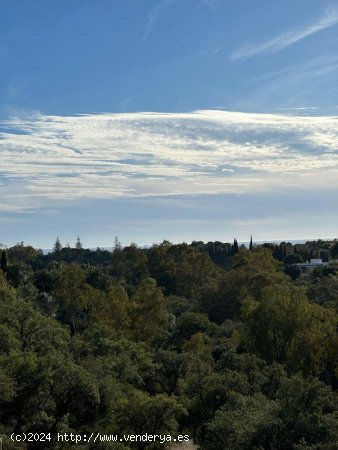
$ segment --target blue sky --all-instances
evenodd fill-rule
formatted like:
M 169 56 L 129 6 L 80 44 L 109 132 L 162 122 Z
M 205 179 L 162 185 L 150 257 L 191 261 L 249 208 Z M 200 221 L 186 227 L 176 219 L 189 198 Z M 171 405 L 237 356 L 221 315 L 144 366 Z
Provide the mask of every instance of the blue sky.
M 58 234 L 62 242 L 73 243 L 79 234 L 86 246 L 111 245 L 116 234 L 124 244 L 134 241 L 142 245 L 166 239 L 175 241 L 248 239 L 252 233 L 257 240 L 336 237 L 338 186 L 338 2 L 323 0 L 272 1 L 215 0 L 0 0 L 0 158 L 0 241 L 10 245 L 22 240 L 36 246 L 49 247 Z

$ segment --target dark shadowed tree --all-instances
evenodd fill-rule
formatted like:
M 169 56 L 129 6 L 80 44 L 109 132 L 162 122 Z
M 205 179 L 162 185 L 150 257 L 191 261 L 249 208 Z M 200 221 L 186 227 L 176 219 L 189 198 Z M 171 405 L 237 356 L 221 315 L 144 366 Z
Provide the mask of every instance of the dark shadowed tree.
M 122 246 L 120 241 L 119 240 L 117 236 L 116 236 L 114 240 L 114 244 L 113 251 L 116 252 L 120 251 L 122 250 Z
M 237 239 L 234 239 L 233 246 L 232 244 L 231 254 L 234 255 L 238 253 L 239 249 L 238 243 Z
M 333 258 L 337 258 L 338 256 L 338 240 L 330 249 L 330 253 L 332 257 Z
M 56 253 L 60 252 L 62 248 L 62 245 L 59 239 L 59 237 L 57 237 L 55 243 L 54 242 L 53 252 Z
M 79 236 L 78 236 L 76 241 L 75 248 L 79 250 L 83 248 L 81 241 Z
M 1 270 L 5 273 L 6 273 L 8 268 L 7 265 L 7 255 L 5 251 L 2 251 L 1 256 Z

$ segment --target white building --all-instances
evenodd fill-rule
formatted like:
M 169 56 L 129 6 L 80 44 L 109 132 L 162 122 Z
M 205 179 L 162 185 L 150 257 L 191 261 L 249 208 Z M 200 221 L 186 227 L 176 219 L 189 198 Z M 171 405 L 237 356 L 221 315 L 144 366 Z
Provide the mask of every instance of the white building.
M 329 263 L 327 262 L 323 262 L 321 258 L 318 258 L 314 259 L 310 259 L 310 261 L 303 263 L 296 263 L 295 265 L 301 268 L 302 269 L 307 269 L 321 267 L 325 267 L 329 265 Z

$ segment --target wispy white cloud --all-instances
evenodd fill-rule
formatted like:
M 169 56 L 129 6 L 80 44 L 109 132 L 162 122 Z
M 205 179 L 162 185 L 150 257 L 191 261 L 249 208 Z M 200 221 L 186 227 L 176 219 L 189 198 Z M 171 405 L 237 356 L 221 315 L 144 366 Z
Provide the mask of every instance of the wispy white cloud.
M 165 10 L 173 4 L 178 2 L 178 0 L 157 0 L 157 2 L 153 8 L 148 12 L 148 15 L 143 38 L 144 41 L 148 38 L 164 10 Z M 215 10 L 220 0 L 199 0 L 198 7 L 206 7 L 213 11 Z
M 16 99 L 17 99 L 23 96 L 25 88 L 24 84 L 25 86 L 24 80 L 20 79 L 17 79 L 10 81 L 5 88 L 5 93 L 11 100 Z
M 146 25 L 143 37 L 143 40 L 146 40 L 150 34 L 152 30 L 156 24 L 159 18 L 159 17 L 164 10 L 174 3 L 178 1 L 176 0 L 159 0 L 157 4 L 149 11 Z
M 237 99 L 237 108 L 247 110 L 258 108 L 281 111 L 281 108 L 293 109 L 294 111 L 313 112 L 317 110 L 317 115 L 324 115 L 332 112 L 335 106 L 328 106 L 337 95 L 337 90 L 335 87 L 335 81 L 338 75 L 338 55 L 323 55 L 323 56 L 304 59 L 294 64 L 284 67 L 280 70 L 270 72 L 258 77 L 251 79 L 244 97 Z M 320 98 L 312 94 L 320 92 Z
M 324 16 L 312 23 L 302 27 L 285 32 L 263 43 L 247 43 L 242 46 L 231 54 L 230 59 L 232 60 L 247 59 L 256 55 L 264 55 L 274 53 L 282 50 L 318 32 L 334 26 L 338 24 L 338 8 L 331 8 L 325 12 Z
M 205 6 L 209 8 L 211 11 L 215 10 L 218 5 L 220 0 L 201 0 L 201 6 Z
M 0 194 L 2 210 L 27 210 L 57 203 L 82 199 L 103 199 L 179 195 L 214 194 L 220 193 L 237 194 L 242 193 L 284 191 L 292 186 L 305 190 L 312 189 L 321 190 L 338 188 L 336 172 L 338 168 L 338 117 L 308 117 L 230 112 L 213 110 L 178 114 L 143 113 L 90 115 L 63 117 L 37 115 L 29 119 L 13 118 L 0 124 Z

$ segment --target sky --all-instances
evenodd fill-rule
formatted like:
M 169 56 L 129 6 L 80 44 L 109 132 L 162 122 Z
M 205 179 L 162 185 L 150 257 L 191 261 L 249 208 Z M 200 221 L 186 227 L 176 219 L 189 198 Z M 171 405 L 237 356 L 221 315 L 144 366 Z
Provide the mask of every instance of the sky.
M 73 244 L 79 235 L 85 247 L 111 246 L 116 235 L 125 246 L 132 241 L 145 246 L 167 239 L 173 242 L 198 240 L 249 241 L 251 234 L 256 241 L 338 238 L 338 0 L 318 0 L 151 0 L 0 0 L 0 242 L 10 245 L 23 241 L 36 247 L 50 248 L 58 235 L 63 244 Z

